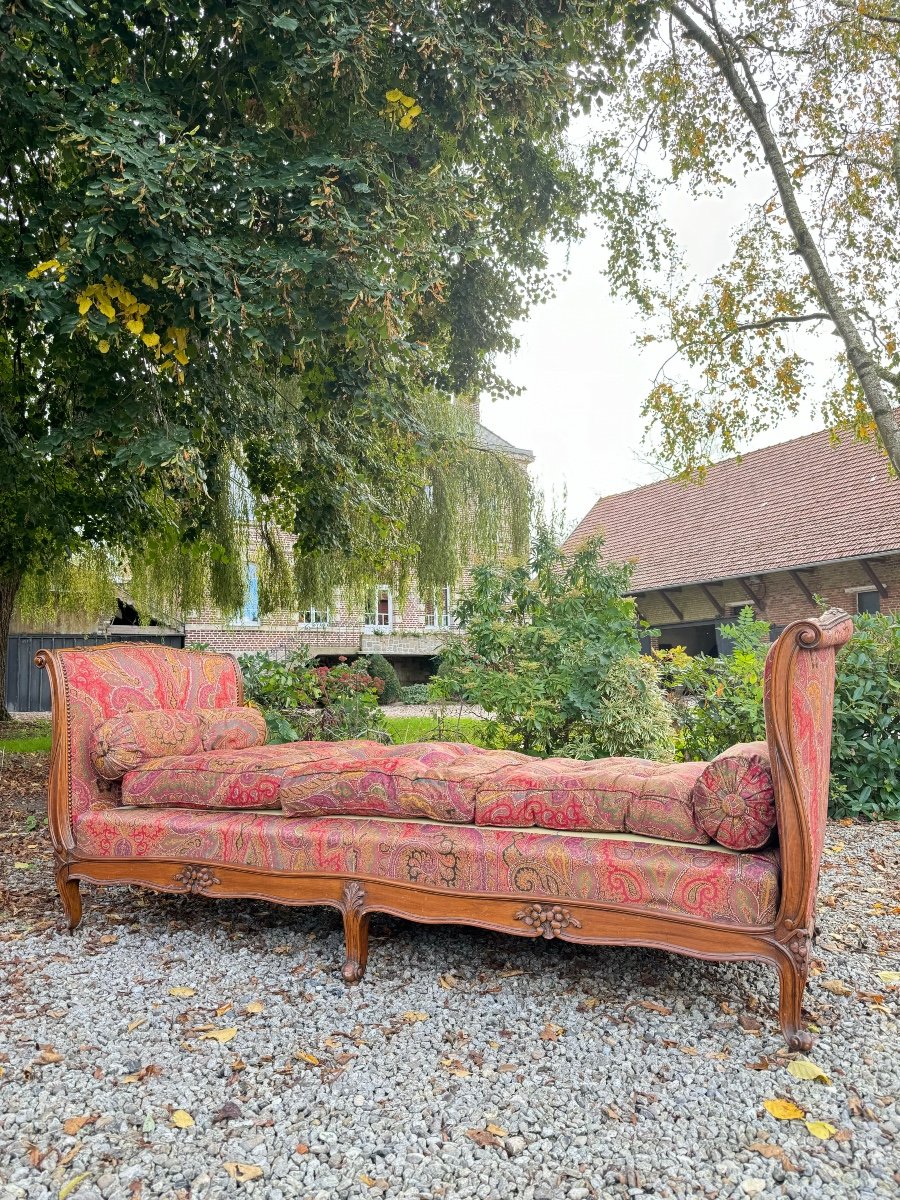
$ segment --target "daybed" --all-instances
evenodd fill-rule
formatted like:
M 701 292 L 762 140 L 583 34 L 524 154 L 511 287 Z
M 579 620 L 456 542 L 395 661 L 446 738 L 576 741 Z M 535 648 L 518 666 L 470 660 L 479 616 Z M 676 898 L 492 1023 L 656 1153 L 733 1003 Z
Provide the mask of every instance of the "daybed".
M 136 644 L 39 652 L 36 661 L 50 671 L 54 717 L 49 812 L 58 888 L 72 929 L 82 919 L 79 883 L 136 884 L 171 892 L 336 906 L 343 914 L 346 943 L 345 980 L 358 981 L 366 965 L 369 914 L 376 910 L 423 922 L 461 922 L 523 935 L 587 943 L 645 945 L 709 959 L 759 959 L 776 966 L 780 977 L 780 1021 L 789 1046 L 806 1049 L 812 1040 L 800 1021 L 827 807 L 835 652 L 853 632 L 847 614 L 833 609 L 822 618 L 794 622 L 770 648 L 765 679 L 766 742 L 734 747 L 711 763 L 658 764 L 636 759 L 544 760 L 446 742 L 384 747 L 373 742 L 263 744 L 266 729 L 259 713 L 244 705 L 238 663 L 231 656 Z

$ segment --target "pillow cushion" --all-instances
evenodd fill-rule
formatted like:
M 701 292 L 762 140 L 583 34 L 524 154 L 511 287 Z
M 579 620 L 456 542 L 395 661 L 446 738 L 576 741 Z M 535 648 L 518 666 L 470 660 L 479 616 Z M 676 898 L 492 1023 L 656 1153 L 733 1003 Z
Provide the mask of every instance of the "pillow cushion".
M 265 745 L 268 733 L 264 715 L 257 709 L 245 706 L 219 709 L 204 708 L 193 710 L 199 722 L 203 751 L 238 750 Z
M 91 761 L 98 775 L 106 780 L 119 780 L 130 770 L 149 760 L 165 756 L 194 754 L 202 749 L 200 723 L 193 712 L 170 709 L 153 709 L 122 714 L 105 720 L 94 732 L 91 750 Z
M 694 815 L 697 825 L 719 844 L 734 850 L 747 850 L 761 848 L 769 842 L 776 820 L 775 800 L 768 749 L 765 741 L 735 745 L 718 756 L 707 765 L 693 789 Z

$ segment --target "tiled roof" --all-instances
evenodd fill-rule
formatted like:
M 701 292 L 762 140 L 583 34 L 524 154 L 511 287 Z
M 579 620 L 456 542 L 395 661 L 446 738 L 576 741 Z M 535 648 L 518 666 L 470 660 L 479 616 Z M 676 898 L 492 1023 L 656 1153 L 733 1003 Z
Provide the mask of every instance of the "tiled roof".
M 479 422 L 476 426 L 476 439 L 480 448 L 506 454 L 516 458 L 520 458 L 530 463 L 534 460 L 534 454 L 529 450 L 516 447 Z
M 890 476 L 887 460 L 875 444 L 855 442 L 849 435 L 834 443 L 826 430 L 711 465 L 702 485 L 669 479 L 600 499 L 565 542 L 565 548 L 574 549 L 590 536 L 604 534 L 604 554 L 612 560 L 635 560 L 634 591 L 640 591 L 746 576 L 834 561 L 900 552 L 900 481 Z

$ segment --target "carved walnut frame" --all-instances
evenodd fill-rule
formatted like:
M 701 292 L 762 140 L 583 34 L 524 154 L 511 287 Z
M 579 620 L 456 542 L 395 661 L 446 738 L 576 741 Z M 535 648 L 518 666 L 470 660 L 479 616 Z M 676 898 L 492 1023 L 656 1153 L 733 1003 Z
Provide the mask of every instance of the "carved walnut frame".
M 57 652 L 39 650 L 35 662 L 50 672 L 53 728 L 48 813 L 55 860 L 55 877 L 70 929 L 76 929 L 82 918 L 80 880 L 100 885 L 140 885 L 161 891 L 221 897 L 258 899 L 288 905 L 330 905 L 342 913 L 347 951 L 341 974 L 348 984 L 361 980 L 366 966 L 370 913 L 381 912 L 424 923 L 458 923 L 535 938 L 557 938 L 580 944 L 643 946 L 710 960 L 759 960 L 777 968 L 780 984 L 779 1021 L 790 1048 L 808 1050 L 813 1038 L 802 1026 L 801 1005 L 808 973 L 813 930 L 806 920 L 815 892 L 814 868 L 821 848 L 814 847 L 800 753 L 792 720 L 791 695 L 797 656 L 815 648 L 837 648 L 849 638 L 853 624 L 844 612 L 832 609 L 819 620 L 798 621 L 787 627 L 772 649 L 771 684 L 767 702 L 767 732 L 772 764 L 781 851 L 781 902 L 774 925 L 734 926 L 675 914 L 649 913 L 622 906 L 563 898 L 529 901 L 523 895 L 458 893 L 378 878 L 277 871 L 226 863 L 203 863 L 142 858 L 116 859 L 82 857 L 78 852 L 72 825 L 70 804 L 68 699 Z

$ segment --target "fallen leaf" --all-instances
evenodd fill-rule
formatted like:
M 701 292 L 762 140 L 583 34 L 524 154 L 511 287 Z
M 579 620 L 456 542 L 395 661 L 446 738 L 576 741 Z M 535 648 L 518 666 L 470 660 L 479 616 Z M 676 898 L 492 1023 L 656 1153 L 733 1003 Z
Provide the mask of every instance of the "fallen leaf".
M 246 1005 L 244 1010 L 247 1015 L 260 1015 L 264 1010 L 264 1006 L 262 1002 L 258 1001 L 252 1001 Z
M 238 1031 L 236 1027 L 229 1027 L 210 1031 L 202 1034 L 200 1040 L 214 1040 L 221 1044 L 227 1043 L 235 1037 Z
M 147 1018 L 145 1017 L 141 1017 L 130 1022 L 127 1028 L 127 1032 L 129 1033 L 137 1029 L 146 1024 Z
M 234 1162 L 227 1162 L 223 1164 L 224 1168 L 231 1178 L 240 1183 L 247 1182 L 257 1179 L 263 1176 L 264 1172 L 262 1168 L 257 1165 Z
M 809 1132 L 816 1137 L 823 1140 L 827 1140 L 837 1133 L 837 1128 L 825 1121 L 805 1121 L 806 1127 Z
M 802 1119 L 804 1116 L 804 1111 L 792 1102 L 782 1099 L 766 1099 L 763 1103 L 767 1112 L 778 1120 L 785 1120 Z
M 639 1006 L 646 1010 L 665 1016 L 671 1015 L 672 1010 L 664 1005 L 653 1001 L 645 1000 L 641 1000 L 637 1002 Z
M 892 984 L 900 983 L 900 971 L 880 971 L 876 973 L 879 979 L 884 983 L 889 985 Z
M 787 1067 L 788 1073 L 800 1080 L 821 1082 L 825 1084 L 830 1084 L 831 1080 L 825 1072 L 820 1067 L 808 1060 L 799 1059 L 789 1063 Z
M 499 972 L 500 978 L 512 978 L 524 974 L 523 969 L 510 969 Z
M 467 1136 L 474 1142 L 481 1147 L 495 1147 L 500 1145 L 498 1138 L 492 1133 L 486 1130 L 471 1128 L 467 1130 Z
M 172 1122 L 177 1128 L 184 1129 L 194 1126 L 195 1122 L 190 1113 L 182 1109 L 176 1109 L 172 1114 Z
M 228 1002 L 216 1008 L 215 1013 L 217 1017 L 222 1016 L 233 1008 L 233 1002 Z
M 551 1041 L 555 1042 L 559 1037 L 565 1033 L 565 1028 L 548 1021 L 538 1035 L 541 1040 Z
M 230 1064 L 232 1072 L 239 1072 L 245 1070 L 247 1065 L 240 1057 L 235 1057 Z
M 577 1006 L 577 1011 L 582 1012 L 587 1011 L 591 1011 L 600 1005 L 600 1001 L 598 997 L 590 996 L 581 1001 Z
M 108 945 L 117 943 L 118 939 L 117 935 L 112 934 L 100 936 L 99 942 L 104 945 Z
M 759 1071 L 771 1069 L 772 1064 L 767 1057 L 764 1056 L 757 1061 L 745 1063 L 744 1066 L 748 1069 Z
M 407 1011 L 402 1014 L 405 1021 L 411 1024 L 418 1022 L 422 1022 L 428 1019 L 428 1013 L 423 1011 Z
M 758 1141 L 751 1144 L 748 1149 L 762 1155 L 767 1158 L 773 1158 L 778 1160 L 785 1172 L 798 1172 L 799 1168 L 792 1162 L 783 1148 L 779 1146 L 764 1142 Z
M 235 1101 L 229 1100 L 214 1114 L 212 1121 L 214 1124 L 226 1121 L 238 1119 L 242 1116 L 242 1111 Z
M 89 1172 L 84 1172 L 69 1180 L 60 1190 L 58 1194 L 58 1200 L 64 1200 L 74 1192 L 89 1176 Z
M 315 1066 L 320 1065 L 320 1060 L 313 1054 L 303 1051 L 297 1050 L 294 1055 L 297 1059 L 308 1063 Z
M 746 1032 L 759 1033 L 762 1028 L 760 1021 L 754 1017 L 747 1014 L 743 1013 L 738 1016 L 738 1025 Z
M 450 974 L 440 975 L 438 980 L 440 988 L 447 989 L 451 989 L 457 987 L 457 980 Z
M 189 998 L 196 995 L 196 989 L 185 986 L 178 986 L 168 989 L 168 995 L 178 998 Z
M 63 1056 L 56 1052 L 54 1048 L 50 1045 L 41 1046 L 41 1054 L 35 1061 L 37 1065 L 52 1065 L 63 1061 Z
M 94 1123 L 98 1118 L 97 1114 L 89 1115 L 77 1116 L 66 1119 L 63 1123 L 63 1130 L 69 1136 L 75 1136 L 84 1126 Z
M 507 1130 L 493 1123 L 488 1123 L 486 1126 L 487 1131 L 497 1137 L 506 1137 L 508 1132 Z
M 818 985 L 825 990 L 835 995 L 846 996 L 853 994 L 853 989 L 847 986 L 843 981 L 837 980 L 825 980 Z
M 446 1068 L 453 1076 L 460 1078 L 470 1078 L 471 1072 L 463 1066 L 459 1059 L 455 1058 L 442 1058 L 439 1063 Z
M 275 947 L 274 946 L 272 953 L 278 955 L 286 955 L 292 953 L 293 947 L 291 944 L 281 944 Z
M 141 1082 L 148 1077 L 162 1074 L 162 1069 L 154 1064 L 148 1064 L 134 1073 L 127 1075 L 122 1078 L 123 1083 L 129 1084 Z

